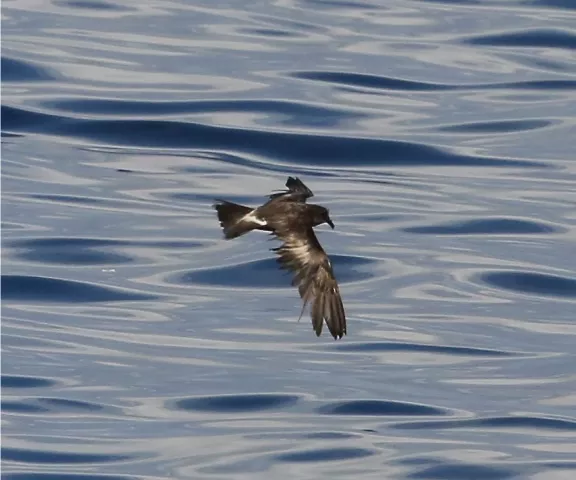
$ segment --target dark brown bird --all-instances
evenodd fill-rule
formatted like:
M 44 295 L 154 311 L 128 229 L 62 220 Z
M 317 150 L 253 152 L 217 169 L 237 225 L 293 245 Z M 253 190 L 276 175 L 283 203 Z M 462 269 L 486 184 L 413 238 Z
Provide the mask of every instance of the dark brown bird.
M 307 199 L 313 197 L 313 193 L 302 181 L 295 177 L 288 177 L 286 184 L 287 190 L 270 194 L 268 202 L 257 208 L 253 208 L 218 199 L 214 205 L 226 239 L 232 239 L 254 230 L 268 231 L 284 242 L 282 246 L 272 249 L 279 256 L 277 260 L 283 268 L 291 271 L 295 274 L 291 285 L 297 286 L 303 302 L 301 317 L 307 304 L 311 302 L 311 313 L 312 325 L 317 337 L 321 335 L 324 321 L 335 340 L 346 334 L 346 319 L 343 305 L 330 260 L 320 244 L 312 228 L 326 222 L 334 230 L 334 226 L 327 209 L 319 205 L 307 204 Z

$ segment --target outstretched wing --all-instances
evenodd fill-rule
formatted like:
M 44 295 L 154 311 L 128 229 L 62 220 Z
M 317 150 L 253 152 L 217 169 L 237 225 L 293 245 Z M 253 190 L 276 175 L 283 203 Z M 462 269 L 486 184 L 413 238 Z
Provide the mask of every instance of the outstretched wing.
M 314 196 L 313 192 L 299 179 L 296 177 L 288 177 L 287 181 L 285 185 L 288 189 L 279 192 L 273 193 L 268 197 L 272 199 L 281 197 L 285 200 L 302 202 L 306 202 L 307 199 Z
M 299 293 L 303 301 L 301 316 L 307 304 L 312 301 L 311 312 L 312 324 L 317 336 L 321 335 L 324 321 L 335 340 L 346 334 L 346 320 L 345 313 L 337 282 L 335 278 L 329 258 L 319 243 L 311 227 L 293 230 L 275 231 L 276 236 L 285 243 L 280 247 L 273 249 L 279 256 L 278 261 L 283 269 L 294 271 L 293 285 L 298 287 Z

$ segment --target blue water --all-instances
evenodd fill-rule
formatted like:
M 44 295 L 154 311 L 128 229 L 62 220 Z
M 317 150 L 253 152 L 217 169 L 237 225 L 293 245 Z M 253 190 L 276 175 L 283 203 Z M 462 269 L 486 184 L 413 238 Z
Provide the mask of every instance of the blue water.
M 34 2 L 15 0 L 2 3 L 2 478 L 11 480 L 244 479 L 573 479 L 576 467 L 576 7 L 572 0 L 283 0 L 275 2 L 159 0 L 155 2 L 58 0 Z M 337 229 L 320 226 L 316 232 L 335 265 L 348 317 L 348 335 L 339 341 L 314 335 L 307 315 L 298 323 L 301 300 L 269 250 L 278 244 L 259 233 L 225 242 L 211 206 L 214 196 L 257 206 L 290 175 L 298 175 L 315 193 L 315 201 L 329 208 Z

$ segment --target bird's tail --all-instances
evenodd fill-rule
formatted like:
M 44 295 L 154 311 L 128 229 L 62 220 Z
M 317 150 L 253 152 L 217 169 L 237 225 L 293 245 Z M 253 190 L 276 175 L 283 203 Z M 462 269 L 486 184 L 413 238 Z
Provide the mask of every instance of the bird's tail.
M 232 239 L 242 235 L 258 227 L 259 225 L 245 218 L 254 210 L 252 208 L 230 202 L 223 200 L 217 200 L 213 207 L 216 209 L 218 218 L 223 229 L 225 238 L 228 239 Z

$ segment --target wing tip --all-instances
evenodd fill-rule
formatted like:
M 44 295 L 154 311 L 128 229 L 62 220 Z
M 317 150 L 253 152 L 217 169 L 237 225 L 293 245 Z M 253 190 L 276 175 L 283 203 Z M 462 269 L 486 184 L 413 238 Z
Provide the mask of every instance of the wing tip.
M 332 331 L 330 332 L 335 341 L 338 340 L 342 339 L 346 334 L 346 330 L 341 330 L 343 331 Z

